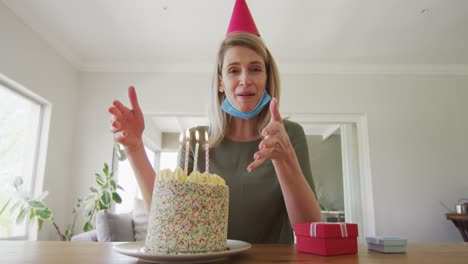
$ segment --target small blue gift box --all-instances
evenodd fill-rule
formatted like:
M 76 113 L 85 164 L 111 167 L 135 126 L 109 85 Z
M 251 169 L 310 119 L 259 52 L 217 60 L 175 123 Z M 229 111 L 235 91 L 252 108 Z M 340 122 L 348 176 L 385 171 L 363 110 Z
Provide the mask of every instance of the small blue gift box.
M 405 253 L 406 251 L 407 240 L 405 239 L 401 239 L 400 237 L 388 236 L 381 236 L 379 237 L 366 237 L 366 241 L 368 246 L 368 249 L 371 250 L 380 252 L 385 253 Z

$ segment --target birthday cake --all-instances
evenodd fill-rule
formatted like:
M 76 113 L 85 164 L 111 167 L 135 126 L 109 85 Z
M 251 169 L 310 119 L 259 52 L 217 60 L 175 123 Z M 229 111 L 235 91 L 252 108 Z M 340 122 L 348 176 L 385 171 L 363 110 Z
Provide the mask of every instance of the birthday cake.
M 179 166 L 175 171 L 165 170 L 158 173 L 155 181 L 148 225 L 148 230 L 144 250 L 145 252 L 155 254 L 192 254 L 222 251 L 226 250 L 229 196 L 229 189 L 224 180 L 216 174 L 193 172 L 188 176 Z

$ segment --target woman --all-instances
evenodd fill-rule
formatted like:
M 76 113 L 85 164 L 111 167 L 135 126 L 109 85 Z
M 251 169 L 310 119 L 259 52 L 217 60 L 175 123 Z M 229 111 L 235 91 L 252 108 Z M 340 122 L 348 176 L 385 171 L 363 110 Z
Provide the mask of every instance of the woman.
M 320 210 L 312 189 L 313 187 L 304 132 L 299 125 L 290 121 L 282 120 L 278 111 L 279 81 L 275 62 L 262 40 L 253 34 L 237 33 L 229 36 L 223 41 L 218 54 L 217 73 L 212 90 L 210 116 L 211 130 L 210 171 L 222 175 L 230 189 L 230 209 L 228 238 L 257 243 L 291 243 L 293 238 L 290 225 L 302 222 L 320 221 Z M 123 145 L 127 156 L 134 170 L 139 185 L 148 208 L 150 208 L 152 190 L 154 183 L 155 173 L 145 153 L 142 138 L 144 126 L 143 115 L 139 106 L 134 87 L 129 87 L 129 96 L 132 109 L 128 109 L 117 100 L 109 110 L 113 117 L 112 127 L 115 141 Z M 265 105 L 265 92 L 273 96 L 269 109 L 265 106 L 256 116 L 242 115 L 254 111 L 257 105 Z M 201 162 L 198 166 L 203 172 L 205 163 Z M 237 109 L 241 114 L 230 112 L 232 108 Z M 202 132 L 204 128 L 199 126 L 198 130 Z M 202 155 L 198 161 L 205 160 Z M 183 159 L 178 162 L 183 165 Z
M 257 34 L 235 32 L 228 35 L 222 43 L 218 53 L 217 66 L 212 89 L 209 115 L 210 123 L 210 171 L 223 177 L 230 189 L 230 198 L 228 232 L 228 238 L 241 240 L 253 243 L 293 243 L 292 225 L 303 222 L 317 222 L 321 220 L 320 210 L 313 191 L 314 186 L 310 169 L 306 139 L 302 127 L 296 123 L 282 119 L 278 110 L 280 91 L 279 77 L 275 61 L 262 40 Z M 144 126 L 143 115 L 139 106 L 134 87 L 129 87 L 129 97 L 132 108 L 126 108 L 120 101 L 115 101 L 109 111 L 112 115 L 112 129 L 115 141 L 123 145 L 127 156 L 131 164 L 148 208 L 150 207 L 155 174 L 145 153 L 142 138 Z M 198 167 L 204 172 L 204 152 L 200 152 Z M 192 141 L 189 171 L 193 168 L 193 139 Z M 206 127 L 196 127 L 203 136 Z M 179 163 L 182 168 L 184 161 L 180 159 Z

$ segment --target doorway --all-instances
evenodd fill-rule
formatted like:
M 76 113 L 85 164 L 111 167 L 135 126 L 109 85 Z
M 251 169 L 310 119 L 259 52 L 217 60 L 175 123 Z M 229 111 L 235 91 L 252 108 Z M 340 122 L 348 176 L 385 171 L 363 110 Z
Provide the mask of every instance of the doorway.
M 300 124 L 305 128 L 313 126 L 327 126 L 329 129 L 321 136 L 329 137 L 335 135 L 339 135 L 340 141 L 342 172 L 342 185 L 344 216 L 346 222 L 357 223 L 359 227 L 359 241 L 363 243 L 365 236 L 375 236 L 375 224 L 369 151 L 367 119 L 366 114 L 318 114 L 296 113 L 286 113 L 281 116 L 288 116 L 289 119 Z M 151 121 L 146 123 L 146 127 L 143 138 L 157 149 L 163 149 L 162 139 L 164 133 L 176 133 L 174 137 L 177 146 L 178 133 L 188 128 L 198 125 L 206 125 L 208 121 L 207 117 L 202 114 L 179 114 L 153 113 L 145 116 L 145 120 Z
M 363 243 L 365 236 L 375 236 L 375 224 L 370 166 L 367 120 L 365 114 L 303 114 L 291 113 L 286 115 L 292 120 L 302 125 L 307 135 L 308 131 L 312 127 L 322 127 L 322 133 L 314 133 L 320 135 L 322 139 L 335 141 L 327 145 L 339 144 L 341 155 L 342 194 L 343 212 L 340 210 L 333 212 L 337 218 L 343 213 L 345 222 L 357 223 L 359 228 L 359 241 Z M 340 163 L 330 161 L 329 167 Z M 321 208 L 326 210 L 342 208 Z M 340 195 L 337 195 L 335 199 L 339 199 Z M 315 171 L 312 167 L 312 175 Z M 320 190 L 317 190 L 318 194 L 320 195 Z M 335 172 L 339 168 L 334 168 Z M 326 148 L 333 148 L 329 146 Z

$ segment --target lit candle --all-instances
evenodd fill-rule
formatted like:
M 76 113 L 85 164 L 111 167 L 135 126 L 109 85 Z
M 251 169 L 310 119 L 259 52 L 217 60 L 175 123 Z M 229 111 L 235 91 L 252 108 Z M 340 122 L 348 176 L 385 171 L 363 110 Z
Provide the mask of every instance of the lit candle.
M 186 143 L 185 160 L 185 172 L 188 176 L 188 163 L 189 153 L 189 149 L 190 133 L 188 129 L 186 131 Z
M 199 144 L 199 133 L 197 129 L 195 133 L 196 141 L 195 149 L 194 160 L 194 167 L 193 171 L 198 171 L 197 160 L 198 160 Z
M 208 172 L 209 172 L 209 151 L 208 134 L 206 130 L 205 132 L 205 144 L 206 142 L 205 147 L 205 171 Z
M 181 156 L 182 150 L 183 134 L 183 132 L 181 132 L 179 136 L 179 144 L 177 157 L 177 161 L 175 162 L 177 162 L 176 169 L 179 165 L 177 164 L 179 164 Z

